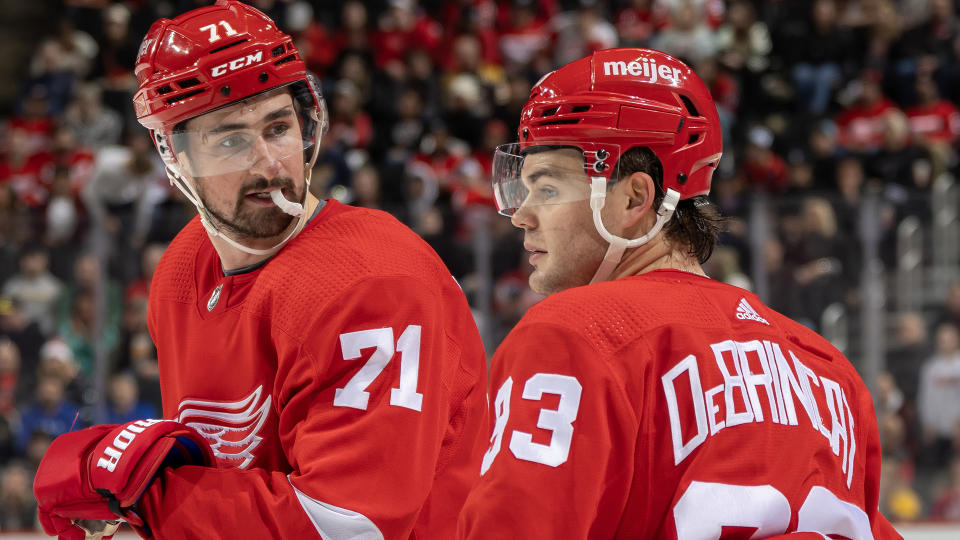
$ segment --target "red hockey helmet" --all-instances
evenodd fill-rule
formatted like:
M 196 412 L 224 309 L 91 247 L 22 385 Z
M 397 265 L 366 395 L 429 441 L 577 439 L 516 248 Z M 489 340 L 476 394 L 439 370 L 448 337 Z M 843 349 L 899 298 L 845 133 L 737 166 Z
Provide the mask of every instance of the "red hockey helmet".
M 140 46 L 135 69 L 139 87 L 133 99 L 136 116 L 141 124 L 151 130 L 156 145 L 165 162 L 175 172 L 180 172 L 177 156 L 179 149 L 172 148 L 173 129 L 187 120 L 278 87 L 288 86 L 300 110 L 304 147 L 314 146 L 313 156 L 306 154 L 306 160 L 315 159 L 317 140 L 326 126 L 325 107 L 317 82 L 306 73 L 305 65 L 289 36 L 279 30 L 270 18 L 254 8 L 235 0 L 218 0 L 214 5 L 193 10 L 172 19 L 161 19 L 153 24 Z
M 500 211 L 509 215 L 523 204 L 527 194 L 519 179 L 522 157 L 533 147 L 567 146 L 579 148 L 583 153 L 588 177 L 602 176 L 610 182 L 621 154 L 634 147 L 647 147 L 656 155 L 663 167 L 663 189 L 676 191 L 680 200 L 708 193 L 713 173 L 722 153 L 721 127 L 713 99 L 704 83 L 688 66 L 670 55 L 654 50 L 638 48 L 618 48 L 598 51 L 548 74 L 532 88 L 529 100 L 522 110 L 518 134 L 519 142 L 498 149 L 493 181 Z M 583 190 L 584 199 L 590 192 Z

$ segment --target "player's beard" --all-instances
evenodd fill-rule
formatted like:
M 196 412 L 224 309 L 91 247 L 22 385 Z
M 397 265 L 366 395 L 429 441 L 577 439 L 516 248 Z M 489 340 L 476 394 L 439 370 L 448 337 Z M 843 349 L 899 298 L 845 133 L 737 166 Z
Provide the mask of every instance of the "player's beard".
M 237 198 L 232 214 L 228 215 L 221 209 L 216 208 L 207 202 L 201 182 L 197 182 L 197 191 L 206 209 L 223 228 L 239 237 L 248 238 L 271 238 L 279 235 L 287 229 L 294 218 L 275 205 L 259 208 L 245 204 L 245 196 L 253 192 L 264 191 L 270 188 L 281 188 L 292 194 L 297 202 L 303 205 L 306 188 L 297 193 L 292 179 L 288 177 L 276 177 L 269 181 L 261 176 L 242 185 L 238 191 Z

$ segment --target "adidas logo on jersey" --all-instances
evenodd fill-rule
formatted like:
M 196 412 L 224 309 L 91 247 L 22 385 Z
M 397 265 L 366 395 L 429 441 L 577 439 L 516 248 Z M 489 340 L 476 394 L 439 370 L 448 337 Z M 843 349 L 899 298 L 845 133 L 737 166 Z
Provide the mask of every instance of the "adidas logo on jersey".
M 743 320 L 751 320 L 762 323 L 769 326 L 769 322 L 758 314 L 746 300 L 746 299 L 742 297 L 737 307 L 736 318 Z

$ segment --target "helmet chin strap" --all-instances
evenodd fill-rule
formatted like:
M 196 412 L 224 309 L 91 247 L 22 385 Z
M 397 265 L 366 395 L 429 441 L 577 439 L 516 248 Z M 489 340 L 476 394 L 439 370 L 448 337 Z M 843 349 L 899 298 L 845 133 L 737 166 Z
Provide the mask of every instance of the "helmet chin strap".
M 650 231 L 638 238 L 628 240 L 610 233 L 603 224 L 601 217 L 601 211 L 605 203 L 607 180 L 601 176 L 593 176 L 591 180 L 591 192 L 590 203 L 594 224 L 600 235 L 610 244 L 604 258 L 591 280 L 591 284 L 607 280 L 621 260 L 626 249 L 642 246 L 652 239 L 672 216 L 680 199 L 680 194 L 671 188 L 667 190 L 659 210 L 657 212 L 657 219 Z
M 180 174 L 168 167 L 166 171 L 171 183 L 176 186 L 193 205 L 198 209 L 203 227 L 212 238 L 217 237 L 223 239 L 226 243 L 243 252 L 254 256 L 272 255 L 302 230 L 306 223 L 308 217 L 303 205 L 285 199 L 279 189 L 271 191 L 271 197 L 274 203 L 284 212 L 298 219 L 296 226 L 282 241 L 268 249 L 257 249 L 246 246 L 231 238 L 217 226 L 216 221 L 205 207 L 193 184 Z M 309 193 L 312 168 L 309 164 L 305 166 L 305 193 Z

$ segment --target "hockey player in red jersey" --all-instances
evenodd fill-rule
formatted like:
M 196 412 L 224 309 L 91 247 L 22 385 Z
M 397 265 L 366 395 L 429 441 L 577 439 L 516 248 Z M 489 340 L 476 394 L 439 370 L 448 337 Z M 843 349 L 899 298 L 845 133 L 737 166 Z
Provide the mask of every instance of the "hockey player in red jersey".
M 136 67 L 139 89 L 133 101 L 139 121 L 149 130 L 174 182 L 197 207 L 200 215 L 185 227 L 167 249 L 154 275 L 149 302 L 149 326 L 159 354 L 164 416 L 175 423 L 145 423 L 76 433 L 55 443 L 35 485 L 45 531 L 65 537 L 83 537 L 74 520 L 120 517 L 157 538 L 279 538 L 368 539 L 453 538 L 458 514 L 478 472 L 487 437 L 486 358 L 466 298 L 437 255 L 420 238 L 386 213 L 319 200 L 309 192 L 310 174 L 327 120 L 322 98 L 292 42 L 262 13 L 238 1 L 222 1 L 154 24 L 141 45 Z M 198 440 L 208 443 L 212 462 L 195 448 Z
M 523 232 L 532 267 L 530 286 L 548 297 L 529 310 L 500 346 L 492 360 L 490 398 L 493 431 L 481 467 L 481 479 L 468 498 L 457 529 L 459 538 L 681 539 L 764 538 L 802 531 L 809 537 L 884 539 L 900 537 L 878 511 L 880 448 L 871 397 L 851 364 L 822 337 L 770 309 L 750 292 L 709 279 L 699 265 L 709 257 L 723 221 L 706 196 L 722 150 L 720 126 L 712 98 L 697 75 L 676 58 L 648 49 L 601 50 L 546 75 L 533 89 L 520 117 L 519 142 L 499 147 L 495 154 L 493 180 L 498 207 Z

